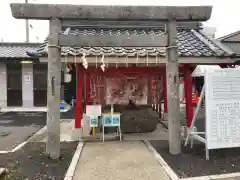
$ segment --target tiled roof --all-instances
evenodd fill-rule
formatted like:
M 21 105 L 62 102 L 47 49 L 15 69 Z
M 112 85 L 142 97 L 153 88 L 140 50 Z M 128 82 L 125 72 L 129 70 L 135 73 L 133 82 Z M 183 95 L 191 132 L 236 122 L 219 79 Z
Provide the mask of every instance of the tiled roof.
M 215 40 L 211 39 L 205 35 L 199 30 L 189 29 L 178 29 L 177 38 L 178 36 L 178 52 L 179 56 L 190 57 L 224 57 L 233 55 L 233 53 L 225 48 L 220 43 L 216 43 Z M 114 47 L 62 47 L 62 56 L 71 55 L 73 56 L 85 54 L 88 56 L 97 56 L 103 54 L 107 56 L 150 56 L 165 56 L 166 52 L 166 48 L 162 47 L 156 48 L 158 47 Z M 78 36 L 79 35 L 109 34 L 113 35 L 123 34 L 127 34 L 130 36 L 133 34 L 141 36 L 160 36 L 164 34 L 163 30 L 154 28 L 153 30 L 139 29 L 135 30 L 121 29 L 83 29 L 79 30 L 79 29 L 72 30 L 68 33 Z M 48 39 L 46 39 L 44 43 L 38 48 L 37 52 L 33 53 L 29 53 L 30 55 L 37 54 L 42 56 L 47 55 L 47 45 Z
M 227 39 L 236 35 L 240 34 L 240 31 L 235 31 L 235 32 L 228 34 L 219 38 L 218 39 L 218 40 L 223 41 L 229 41 Z
M 0 58 L 33 58 L 29 56 L 28 56 L 26 52 L 29 51 L 36 51 L 37 47 L 39 47 L 40 44 L 38 43 L 19 43 L 4 42 L 0 43 Z

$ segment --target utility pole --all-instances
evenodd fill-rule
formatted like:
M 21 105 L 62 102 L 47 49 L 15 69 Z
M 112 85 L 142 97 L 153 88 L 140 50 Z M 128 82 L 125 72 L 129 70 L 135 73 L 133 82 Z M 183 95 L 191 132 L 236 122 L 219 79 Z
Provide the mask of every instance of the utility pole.
M 168 35 L 168 46 L 166 52 L 167 63 L 166 66 L 166 73 L 167 89 L 168 111 L 168 121 L 169 141 L 169 151 L 172 155 L 176 155 L 181 153 L 181 147 L 180 126 L 180 110 L 179 89 L 179 66 L 177 48 L 177 28 L 176 21 L 170 20 L 169 22 L 168 20 L 166 27 L 166 31 Z
M 29 21 L 27 18 L 25 23 L 26 33 L 26 41 L 28 44 L 29 40 Z M 28 4 L 28 0 L 25 0 L 25 3 Z

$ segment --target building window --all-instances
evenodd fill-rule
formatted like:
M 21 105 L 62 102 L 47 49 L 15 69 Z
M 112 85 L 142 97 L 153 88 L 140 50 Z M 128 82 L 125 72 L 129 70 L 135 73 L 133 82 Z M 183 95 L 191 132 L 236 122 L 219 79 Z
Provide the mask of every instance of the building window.
M 7 106 L 22 106 L 22 68 L 21 64 L 20 64 L 10 63 L 12 64 L 7 64 L 7 100 Z

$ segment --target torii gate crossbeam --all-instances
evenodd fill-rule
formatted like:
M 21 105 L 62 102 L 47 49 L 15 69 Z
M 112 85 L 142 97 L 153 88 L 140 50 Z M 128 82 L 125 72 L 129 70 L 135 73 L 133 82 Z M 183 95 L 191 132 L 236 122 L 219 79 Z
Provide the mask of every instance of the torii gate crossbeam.
M 55 159 L 60 156 L 60 113 L 59 109 L 60 97 L 60 87 L 61 75 L 60 71 L 61 67 L 60 58 L 60 49 L 61 45 L 70 46 L 76 45 L 85 46 L 89 45 L 94 46 L 102 45 L 103 46 L 144 46 L 167 47 L 167 62 L 166 66 L 167 72 L 168 108 L 169 140 L 169 150 L 171 154 L 177 154 L 181 153 L 180 124 L 179 84 L 179 66 L 177 52 L 177 41 L 176 21 L 205 21 L 211 18 L 212 7 L 210 6 L 139 6 L 102 6 L 80 5 L 67 5 L 45 4 L 26 4 L 12 3 L 11 8 L 13 17 L 20 19 L 25 19 L 50 20 L 50 32 L 48 50 L 48 105 L 47 128 L 47 139 L 46 149 L 48 154 Z M 130 40 L 128 36 L 123 36 L 109 40 L 109 37 L 90 37 L 89 41 L 83 37 L 60 36 L 60 32 L 62 27 L 61 22 L 63 20 L 103 20 L 126 21 L 134 20 L 137 21 L 145 20 L 154 21 L 152 20 L 166 22 L 166 37 L 164 37 L 153 39 L 146 39 L 146 37 L 135 37 Z M 81 39 L 84 43 L 80 42 Z

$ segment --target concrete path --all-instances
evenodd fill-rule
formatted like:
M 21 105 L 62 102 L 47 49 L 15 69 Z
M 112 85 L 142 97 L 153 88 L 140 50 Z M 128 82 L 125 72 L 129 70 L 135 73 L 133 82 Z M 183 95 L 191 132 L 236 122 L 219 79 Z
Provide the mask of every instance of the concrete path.
M 75 129 L 74 126 L 74 120 L 61 120 L 60 125 L 60 138 L 61 142 L 66 141 L 79 141 L 80 139 L 80 131 L 81 133 L 80 129 Z M 46 142 L 46 137 L 47 135 L 46 126 L 42 132 L 38 134 L 33 137 L 32 137 L 31 141 L 34 142 Z M 79 137 L 74 137 L 76 133 L 79 135 Z M 75 133 L 76 130 L 79 130 L 79 131 L 78 131 Z
M 77 166 L 73 180 L 157 180 L 169 180 L 169 178 L 159 164 L 152 154 L 142 142 L 138 141 L 124 141 L 122 142 L 89 143 L 85 143 L 82 153 Z

